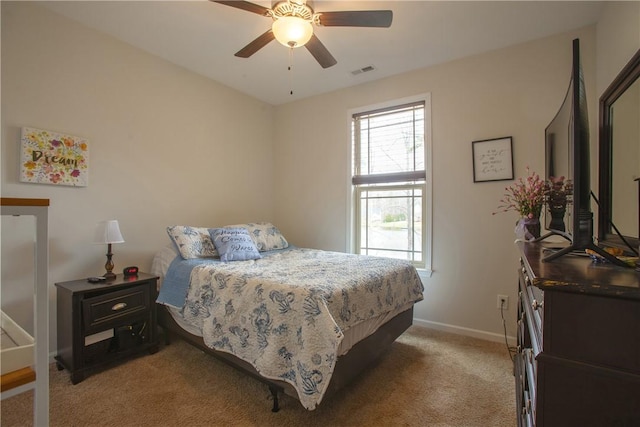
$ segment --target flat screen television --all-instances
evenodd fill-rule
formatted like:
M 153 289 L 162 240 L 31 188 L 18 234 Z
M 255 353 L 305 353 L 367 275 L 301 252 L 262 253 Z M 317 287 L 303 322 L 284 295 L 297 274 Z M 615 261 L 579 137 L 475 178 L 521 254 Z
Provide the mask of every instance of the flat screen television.
M 579 39 L 573 39 L 573 57 L 570 84 L 562 104 L 556 115 L 545 129 L 545 177 L 553 189 L 553 183 L 564 177 L 564 184 L 561 188 L 569 191 L 559 192 L 560 200 L 548 201 L 545 211 L 545 227 L 549 232 L 536 240 L 542 240 L 553 235 L 559 235 L 571 242 L 567 247 L 560 249 L 545 257 L 542 261 L 550 261 L 563 255 L 578 251 L 584 253 L 585 249 L 589 249 L 616 264 L 626 266 L 626 264 L 594 244 L 593 231 L 593 214 L 591 208 L 590 159 L 590 141 L 587 102 L 584 80 L 581 64 Z

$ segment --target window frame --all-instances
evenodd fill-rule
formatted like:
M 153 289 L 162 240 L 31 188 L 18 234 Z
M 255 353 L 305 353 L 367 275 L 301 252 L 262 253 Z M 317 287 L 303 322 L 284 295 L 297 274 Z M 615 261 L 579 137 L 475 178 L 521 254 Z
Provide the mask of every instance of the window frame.
M 355 108 L 348 111 L 348 135 L 349 140 L 348 149 L 348 192 L 347 213 L 348 217 L 347 224 L 347 245 L 351 253 L 359 253 L 360 231 L 359 216 L 360 212 L 359 201 L 355 199 L 359 193 L 356 185 L 352 183 L 354 168 L 355 143 L 353 130 L 353 115 L 376 111 L 382 109 L 388 109 L 418 102 L 424 103 L 424 152 L 425 182 L 421 185 L 423 189 L 422 202 L 423 228 L 422 245 L 423 261 L 418 263 L 413 263 L 420 272 L 428 277 L 432 275 L 432 214 L 433 210 L 432 195 L 433 184 L 432 173 L 432 136 L 431 113 L 431 93 L 426 93 L 420 95 L 388 101 L 383 103 Z

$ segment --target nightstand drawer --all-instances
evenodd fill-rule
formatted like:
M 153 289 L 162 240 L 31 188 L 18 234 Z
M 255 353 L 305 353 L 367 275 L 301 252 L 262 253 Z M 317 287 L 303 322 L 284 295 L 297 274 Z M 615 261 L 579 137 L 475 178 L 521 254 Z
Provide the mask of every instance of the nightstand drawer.
M 142 285 L 133 287 L 123 290 L 85 299 L 82 302 L 84 329 L 87 333 L 108 328 L 120 323 L 128 317 L 134 318 L 138 315 L 143 315 L 147 312 L 150 299 L 148 285 Z

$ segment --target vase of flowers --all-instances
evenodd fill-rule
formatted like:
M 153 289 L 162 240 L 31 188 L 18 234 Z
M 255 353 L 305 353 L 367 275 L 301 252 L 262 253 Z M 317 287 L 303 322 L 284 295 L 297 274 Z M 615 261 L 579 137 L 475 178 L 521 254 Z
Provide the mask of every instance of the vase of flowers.
M 564 219 L 569 199 L 572 194 L 572 185 L 571 180 L 565 180 L 565 176 L 557 177 L 550 176 L 548 183 L 545 184 L 545 199 L 551 218 L 549 228 L 554 230 L 565 231 L 565 226 Z
M 527 240 L 533 240 L 539 238 L 541 235 L 541 226 L 539 217 L 523 217 L 516 225 L 516 229 L 515 231 L 518 237 L 522 237 Z
M 505 194 L 498 207 L 498 211 L 492 214 L 503 212 L 514 211 L 519 212 L 520 218 L 516 226 L 516 234 L 520 237 L 530 240 L 540 237 L 541 228 L 540 223 L 540 216 L 545 199 L 545 184 L 538 174 L 531 171 L 527 166 L 527 175 L 526 179 L 520 178 L 513 184 L 505 188 Z

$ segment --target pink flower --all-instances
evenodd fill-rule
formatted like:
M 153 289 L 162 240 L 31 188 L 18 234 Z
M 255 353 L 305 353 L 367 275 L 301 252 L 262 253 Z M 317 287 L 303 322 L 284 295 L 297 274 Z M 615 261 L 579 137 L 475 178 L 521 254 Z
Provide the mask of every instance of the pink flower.
M 517 211 L 522 217 L 535 218 L 539 218 L 545 198 L 545 184 L 538 174 L 530 171 L 529 167 L 527 167 L 528 175 L 525 180 L 519 178 L 515 183 L 510 186 L 505 188 L 504 198 L 500 200 L 499 211 L 492 214 L 510 211 Z

